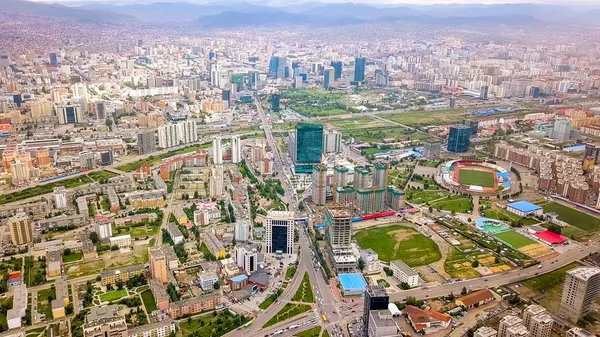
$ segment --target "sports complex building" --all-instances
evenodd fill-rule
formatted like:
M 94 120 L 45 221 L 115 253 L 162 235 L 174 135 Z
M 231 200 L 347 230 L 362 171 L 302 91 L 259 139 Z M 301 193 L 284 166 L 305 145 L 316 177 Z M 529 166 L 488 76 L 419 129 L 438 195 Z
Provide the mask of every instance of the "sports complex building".
M 495 164 L 480 161 L 466 160 L 453 160 L 446 163 L 440 167 L 441 181 L 442 185 L 450 190 L 459 192 L 486 195 L 495 195 L 499 193 L 505 193 L 511 189 L 510 174 L 507 170 Z
M 364 294 L 367 284 L 362 274 L 356 273 L 350 273 L 348 274 L 339 274 L 338 278 L 339 278 L 341 288 L 343 296 L 360 296 Z

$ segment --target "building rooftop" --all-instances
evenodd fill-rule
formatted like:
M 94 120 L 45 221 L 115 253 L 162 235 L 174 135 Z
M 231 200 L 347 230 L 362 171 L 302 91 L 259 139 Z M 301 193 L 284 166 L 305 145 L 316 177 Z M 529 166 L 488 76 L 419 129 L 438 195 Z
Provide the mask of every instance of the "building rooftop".
M 357 273 L 351 273 L 349 274 L 339 274 L 338 278 L 339 278 L 341 284 L 344 290 L 349 290 L 347 289 L 356 290 L 365 289 L 367 286 L 366 282 L 364 278 L 361 274 Z
M 457 299 L 457 300 L 461 302 L 466 306 L 468 307 L 481 302 L 487 299 L 491 299 L 495 298 L 492 292 L 488 289 L 481 289 L 483 290 L 476 291 L 461 297 Z
M 393 266 L 401 271 L 408 276 L 414 276 L 419 274 L 401 260 L 394 260 L 390 262 L 390 265 L 394 265 Z
M 542 207 L 538 205 L 531 203 L 527 201 L 516 201 L 518 202 L 509 203 L 507 206 L 515 209 L 519 211 L 527 213 L 535 211 L 542 209 Z
M 334 203 L 327 205 L 327 211 L 335 218 L 351 218 L 352 216 L 347 206 L 341 203 Z
M 600 274 L 600 268 L 586 267 L 581 267 L 579 268 L 573 269 L 568 271 L 567 274 L 568 274 L 579 279 L 586 281 L 590 279 L 590 278 L 599 274 Z
M 102 307 L 92 307 L 89 313 L 86 318 L 87 323 L 91 323 L 98 320 L 107 318 L 118 317 L 118 305 L 109 305 Z

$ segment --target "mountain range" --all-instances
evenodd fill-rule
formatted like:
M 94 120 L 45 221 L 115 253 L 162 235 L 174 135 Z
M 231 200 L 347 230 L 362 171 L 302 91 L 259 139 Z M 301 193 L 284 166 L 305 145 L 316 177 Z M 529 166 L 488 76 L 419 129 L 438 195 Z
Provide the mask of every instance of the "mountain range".
M 145 22 L 176 22 L 211 27 L 228 27 L 244 25 L 295 24 L 312 25 L 336 25 L 375 22 L 402 21 L 441 25 L 484 22 L 506 24 L 553 23 L 591 25 L 599 26 L 600 6 L 575 6 L 538 4 L 531 3 L 486 5 L 480 4 L 454 4 L 421 6 L 411 5 L 371 5 L 355 3 L 316 3 L 294 4 L 286 6 L 272 6 L 244 2 L 196 4 L 184 2 L 156 2 L 148 4 L 115 5 L 110 3 L 94 2 L 71 6 L 34 2 L 23 0 L 2 0 L 1 12 L 17 12 L 55 17 L 66 17 L 94 22 L 118 22 L 123 20 Z

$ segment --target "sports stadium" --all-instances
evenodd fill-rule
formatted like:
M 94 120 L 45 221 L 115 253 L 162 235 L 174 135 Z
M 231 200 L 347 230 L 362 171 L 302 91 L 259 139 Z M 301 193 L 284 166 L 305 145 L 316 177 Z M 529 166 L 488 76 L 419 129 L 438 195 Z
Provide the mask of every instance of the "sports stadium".
M 441 168 L 442 183 L 449 189 L 457 191 L 475 194 L 495 194 L 509 190 L 511 187 L 509 175 L 508 171 L 498 165 L 486 162 L 469 160 L 455 160 L 445 163 Z

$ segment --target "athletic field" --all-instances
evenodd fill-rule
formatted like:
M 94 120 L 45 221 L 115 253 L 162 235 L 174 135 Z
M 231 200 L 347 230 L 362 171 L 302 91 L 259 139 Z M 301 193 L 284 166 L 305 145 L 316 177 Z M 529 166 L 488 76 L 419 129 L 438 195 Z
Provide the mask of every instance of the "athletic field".
M 495 184 L 494 173 L 489 171 L 471 169 L 468 167 L 461 167 L 458 173 L 458 183 L 465 185 L 469 185 L 480 186 L 486 188 L 494 188 Z
M 516 249 L 520 249 L 521 248 L 532 244 L 536 244 L 536 242 L 513 231 L 507 231 L 495 234 L 495 237 L 508 244 L 512 247 Z

